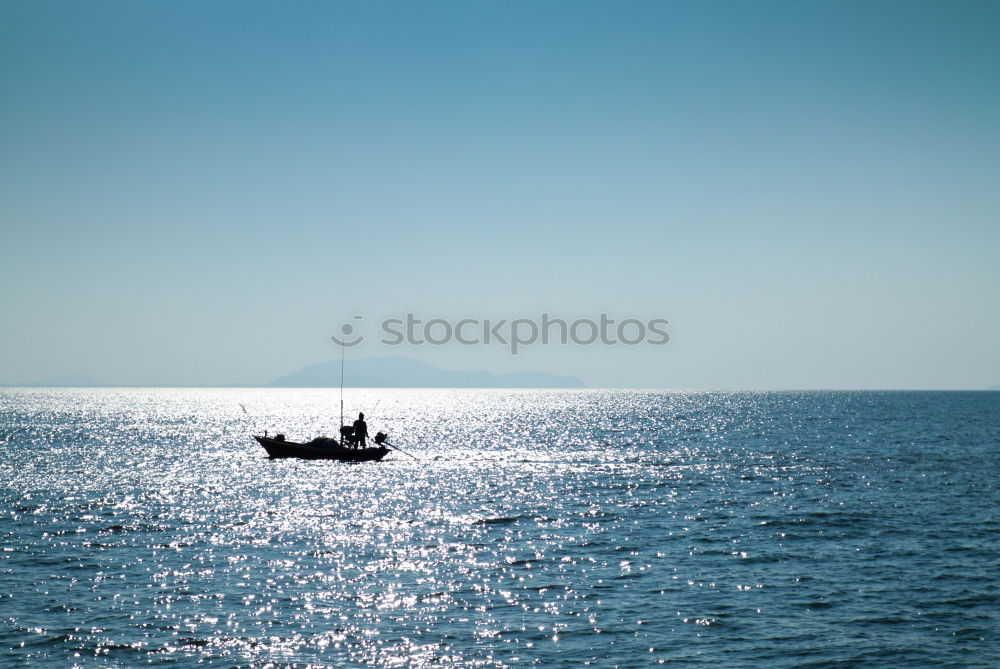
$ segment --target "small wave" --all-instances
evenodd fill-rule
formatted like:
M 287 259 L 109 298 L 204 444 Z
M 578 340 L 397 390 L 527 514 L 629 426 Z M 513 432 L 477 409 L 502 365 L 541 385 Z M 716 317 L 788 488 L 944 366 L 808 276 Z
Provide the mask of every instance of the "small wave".
M 803 606 L 808 609 L 822 609 L 831 608 L 837 605 L 837 602 L 835 602 L 824 600 L 818 600 L 804 603 Z
M 486 525 L 509 524 L 515 523 L 523 517 L 521 516 L 512 516 L 510 517 L 503 517 L 485 518 L 477 520 L 472 524 L 477 525 Z
M 210 645 L 211 641 L 210 639 L 206 639 L 189 637 L 183 637 L 178 639 L 178 643 L 184 645 L 188 646 L 203 647 Z

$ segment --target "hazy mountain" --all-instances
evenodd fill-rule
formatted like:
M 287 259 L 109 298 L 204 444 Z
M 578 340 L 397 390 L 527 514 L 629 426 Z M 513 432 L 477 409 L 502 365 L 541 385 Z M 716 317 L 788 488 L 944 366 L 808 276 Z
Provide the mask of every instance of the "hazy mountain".
M 345 361 L 345 386 L 350 387 L 404 388 L 421 387 L 467 388 L 582 388 L 586 385 L 577 377 L 562 376 L 540 372 L 522 372 L 495 374 L 486 371 L 454 370 L 442 369 L 408 357 L 372 357 Z M 308 366 L 264 385 L 271 387 L 340 387 L 340 361 L 336 360 Z M 38 381 L 12 384 L 0 383 L 1 386 L 48 387 L 106 387 L 120 384 L 100 382 L 84 374 L 71 374 Z M 220 387 L 235 387 L 230 384 L 220 384 Z
M 486 371 L 446 370 L 407 357 L 373 357 L 344 361 L 344 384 L 349 387 L 403 388 L 422 387 L 469 388 L 582 388 L 586 385 L 577 377 L 561 376 L 540 372 L 519 372 L 503 374 L 494 374 Z M 269 387 L 339 387 L 341 376 L 341 362 L 337 360 L 307 366 L 295 372 L 269 383 Z

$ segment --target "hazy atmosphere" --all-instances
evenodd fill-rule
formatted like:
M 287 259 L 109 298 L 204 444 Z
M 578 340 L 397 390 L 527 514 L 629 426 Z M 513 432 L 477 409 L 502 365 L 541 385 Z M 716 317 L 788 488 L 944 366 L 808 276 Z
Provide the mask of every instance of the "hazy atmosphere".
M 262 3 L 4 2 L 0 4 L 0 284 L 0 383 L 67 382 L 133 385 L 262 385 L 342 354 L 332 339 L 346 322 L 367 339 L 346 351 L 347 358 L 403 356 L 449 370 L 544 373 L 579 379 L 589 387 L 984 389 L 1000 383 L 1000 4 L 988 2 L 687 3 L 605 2 Z M 382 345 L 378 325 L 385 319 L 503 320 L 552 318 L 598 320 L 603 312 L 616 321 L 666 319 L 667 344 L 530 343 L 514 353 L 502 344 Z
M 1000 667 L 1000 22 L 1000 2 L 895 0 L 460 0 L 143 0 L 0 0 L 0 604 L 0 667 L 304 668 L 737 667 L 746 669 Z

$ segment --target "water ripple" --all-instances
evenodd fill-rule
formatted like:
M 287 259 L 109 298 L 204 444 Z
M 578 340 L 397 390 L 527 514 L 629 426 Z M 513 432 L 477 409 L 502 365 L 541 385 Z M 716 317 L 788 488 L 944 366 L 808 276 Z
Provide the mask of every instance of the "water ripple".
M 853 667 L 987 666 L 1000 664 L 998 607 L 1000 393 L 678 393 L 619 391 L 351 390 L 347 409 L 372 413 L 370 423 L 420 460 L 394 453 L 381 463 L 269 460 L 248 435 L 268 429 L 303 439 L 335 431 L 336 394 L 325 390 L 1 390 L 0 511 L 0 647 L 8 665 L 130 667 L 140 665 L 253 667 L 388 666 L 645 666 L 659 662 L 692 666 Z

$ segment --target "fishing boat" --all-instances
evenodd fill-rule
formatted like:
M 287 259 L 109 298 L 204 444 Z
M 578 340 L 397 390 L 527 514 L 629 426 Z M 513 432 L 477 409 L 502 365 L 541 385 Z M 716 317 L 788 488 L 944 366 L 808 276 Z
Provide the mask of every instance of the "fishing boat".
M 386 433 L 380 431 L 374 436 L 375 447 L 356 448 L 358 438 L 354 433 L 354 427 L 345 426 L 343 417 L 344 411 L 343 391 L 344 385 L 344 346 L 341 341 L 340 421 L 340 440 L 324 437 L 318 437 L 308 442 L 303 443 L 287 441 L 282 433 L 269 438 L 266 431 L 263 436 L 253 435 L 255 440 L 266 450 L 270 458 L 293 458 L 336 460 L 346 462 L 360 462 L 379 461 L 389 453 L 389 447 L 397 450 L 412 458 L 417 458 L 388 442 Z M 359 420 L 363 418 L 363 414 L 359 414 Z
M 253 435 L 255 439 L 267 452 L 271 458 L 284 458 L 291 457 L 307 459 L 323 459 L 350 462 L 358 462 L 379 461 L 389 452 L 388 448 L 380 443 L 377 447 L 363 448 L 353 448 L 341 445 L 337 440 L 323 437 L 319 437 L 304 443 L 289 441 L 285 440 L 284 436 L 279 434 L 273 437 Z

